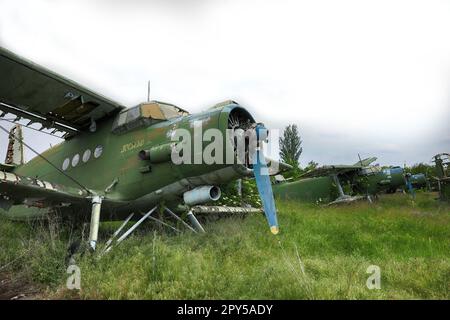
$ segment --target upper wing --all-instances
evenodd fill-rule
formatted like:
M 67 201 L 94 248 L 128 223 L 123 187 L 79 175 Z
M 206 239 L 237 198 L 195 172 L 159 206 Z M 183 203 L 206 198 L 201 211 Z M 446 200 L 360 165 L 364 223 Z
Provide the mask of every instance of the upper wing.
M 38 208 L 63 206 L 69 203 L 84 203 L 89 201 L 87 191 L 70 187 L 64 186 L 33 178 L 19 176 L 10 172 L 0 171 L 0 208 L 8 211 L 10 207 L 14 205 L 25 205 Z
M 72 135 L 88 128 L 93 121 L 98 121 L 123 109 L 123 106 L 89 90 L 76 83 L 54 73 L 42 67 L 20 57 L 5 49 L 0 47 L 0 108 L 3 117 L 6 113 L 13 113 L 19 118 L 29 119 L 30 123 L 41 123 L 43 128 L 53 128 L 57 131 L 65 132 Z
M 323 166 L 309 171 L 299 176 L 302 178 L 310 178 L 315 177 L 328 176 L 332 174 L 342 174 L 351 172 L 355 172 L 363 168 L 359 165 L 326 165 L 328 166 Z

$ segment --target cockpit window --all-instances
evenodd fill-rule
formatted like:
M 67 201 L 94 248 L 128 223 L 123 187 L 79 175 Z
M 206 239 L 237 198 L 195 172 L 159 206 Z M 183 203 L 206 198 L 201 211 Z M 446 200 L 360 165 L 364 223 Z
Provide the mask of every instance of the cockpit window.
M 112 133 L 122 133 L 139 127 L 152 125 L 152 124 L 182 116 L 185 116 L 189 114 L 187 111 L 170 104 L 154 101 L 150 102 L 144 103 L 132 108 L 123 111 L 118 115 L 114 121 L 112 129 Z
M 140 117 L 141 114 L 140 113 L 139 106 L 137 107 L 132 108 L 125 113 L 127 114 L 126 121 L 128 122 L 132 122 L 136 120 Z

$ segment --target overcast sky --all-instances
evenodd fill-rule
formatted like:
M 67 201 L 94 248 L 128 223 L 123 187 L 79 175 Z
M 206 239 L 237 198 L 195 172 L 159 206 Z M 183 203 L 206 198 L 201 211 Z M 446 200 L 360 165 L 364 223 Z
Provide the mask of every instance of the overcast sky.
M 197 112 L 225 99 L 235 99 L 270 128 L 282 128 L 291 123 L 298 124 L 303 141 L 302 166 L 312 159 L 322 164 L 357 162 L 359 152 L 362 157 L 377 156 L 380 164 L 403 165 L 430 161 L 433 154 L 450 151 L 450 1 L 361 1 L 208 0 L 76 1 L 46 0 L 15 1 L 0 0 L 0 45 L 10 50 L 128 106 L 133 106 L 147 99 L 147 80 L 151 80 L 151 98 L 173 103 L 192 112 Z M 25 139 L 41 152 L 57 140 L 25 130 Z M 7 136 L 0 132 L 0 161 L 4 158 Z

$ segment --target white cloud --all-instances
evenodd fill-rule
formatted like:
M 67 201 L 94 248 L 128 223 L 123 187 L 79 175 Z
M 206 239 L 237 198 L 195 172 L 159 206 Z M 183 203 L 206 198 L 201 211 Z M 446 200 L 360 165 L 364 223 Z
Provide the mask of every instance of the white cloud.
M 245 1 L 232 0 L 220 1 L 193 0 L 187 1 L 42 1 L 0 1 L 0 44 L 22 55 L 127 105 L 135 105 L 146 98 L 146 81 L 151 80 L 153 98 L 170 101 L 195 113 L 223 99 L 232 98 L 243 104 L 262 121 L 273 127 L 283 127 L 289 123 L 299 123 L 304 143 L 303 164 L 313 159 L 322 163 L 356 162 L 358 153 L 378 156 L 381 163 L 403 164 L 429 160 L 433 152 L 441 152 L 450 146 L 441 137 L 449 136 L 450 104 L 450 3 L 439 1 Z

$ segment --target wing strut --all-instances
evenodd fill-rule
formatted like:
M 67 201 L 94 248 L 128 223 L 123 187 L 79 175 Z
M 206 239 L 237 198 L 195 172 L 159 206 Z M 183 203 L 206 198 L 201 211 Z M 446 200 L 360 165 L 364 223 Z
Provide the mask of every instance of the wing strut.
M 174 213 L 168 208 L 166 207 L 164 207 L 164 210 L 170 215 L 177 220 L 181 222 L 184 226 L 190 230 L 195 233 L 197 233 L 197 231 L 188 224 Z
M 343 189 L 340 182 L 339 178 L 338 178 L 337 174 L 333 174 L 331 175 L 336 186 L 338 190 L 339 196 L 339 198 L 342 198 L 346 197 L 346 196 L 343 191 Z
M 158 206 L 153 207 L 150 211 L 149 211 L 138 221 L 132 226 L 116 240 L 114 245 L 118 246 L 117 245 L 128 237 L 139 225 L 143 222 L 156 210 Z M 101 253 L 104 254 L 108 252 L 112 249 L 113 245 L 110 241 L 108 241 L 109 245 L 110 246 L 105 247 L 104 251 Z M 117 232 L 116 236 L 125 225 L 127 223 L 124 223 L 117 231 Z M 131 219 L 131 217 L 130 216 L 127 220 Z
M 193 210 L 190 210 L 187 215 L 187 216 L 190 221 L 199 232 L 204 233 L 206 232 L 195 216 L 192 211 Z
M 343 189 L 338 176 L 337 174 L 331 174 L 331 176 L 338 190 L 339 195 L 337 199 L 333 201 L 328 204 L 329 205 L 344 203 L 348 203 L 364 198 L 363 196 L 354 196 L 346 195 L 343 191 Z M 368 197 L 369 202 L 371 201 L 370 197 L 369 199 Z

